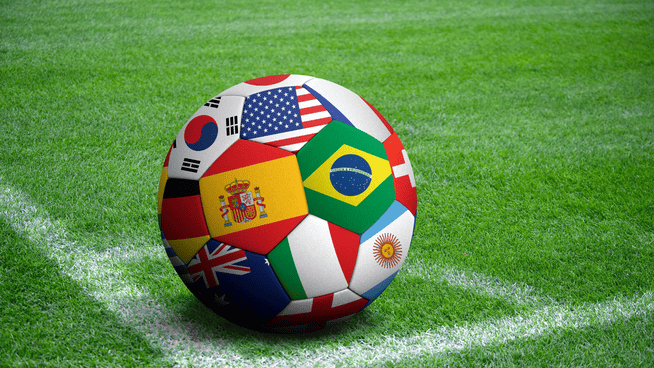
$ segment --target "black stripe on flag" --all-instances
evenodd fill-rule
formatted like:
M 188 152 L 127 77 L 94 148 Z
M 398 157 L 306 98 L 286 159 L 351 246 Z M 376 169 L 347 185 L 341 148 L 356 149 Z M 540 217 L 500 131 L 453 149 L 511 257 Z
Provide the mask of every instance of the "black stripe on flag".
M 238 116 L 231 116 L 233 117 L 226 118 L 226 132 L 227 136 L 229 136 L 235 134 L 239 134 Z
M 169 178 L 166 182 L 163 198 L 174 198 L 190 196 L 198 195 L 200 194 L 199 181 L 195 180 L 191 180 L 174 178 Z
M 220 103 L 220 97 L 214 97 L 216 98 L 212 98 L 211 100 L 204 104 L 204 106 L 206 106 L 214 108 L 218 108 Z
M 195 173 L 198 171 L 199 165 L 201 162 L 200 160 L 196 160 L 188 158 L 184 158 L 181 170 L 187 171 Z

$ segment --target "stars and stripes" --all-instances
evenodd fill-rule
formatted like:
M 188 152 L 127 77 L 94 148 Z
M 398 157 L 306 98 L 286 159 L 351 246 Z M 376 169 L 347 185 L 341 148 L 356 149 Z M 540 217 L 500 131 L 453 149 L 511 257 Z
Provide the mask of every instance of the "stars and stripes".
M 293 87 L 283 87 L 260 92 L 249 96 L 245 101 L 241 127 L 241 138 L 267 144 L 276 147 L 292 152 L 296 152 L 326 125 L 332 120 L 331 116 L 322 104 L 306 89 L 300 85 Z
M 195 283 L 202 279 L 206 288 L 211 288 L 219 285 L 218 273 L 224 273 L 238 275 L 244 275 L 250 273 L 251 268 L 237 264 L 241 262 L 246 261 L 247 257 L 245 251 L 226 244 L 213 241 L 209 241 L 191 260 L 188 265 L 188 270 Z

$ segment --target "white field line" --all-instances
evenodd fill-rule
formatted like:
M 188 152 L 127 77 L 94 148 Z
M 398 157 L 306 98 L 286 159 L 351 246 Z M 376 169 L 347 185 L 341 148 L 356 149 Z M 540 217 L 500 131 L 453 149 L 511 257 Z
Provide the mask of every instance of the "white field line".
M 50 220 L 48 214 L 34 206 L 27 196 L 0 181 L 0 213 L 17 233 L 30 239 L 33 246 L 58 264 L 62 272 L 79 284 L 93 297 L 122 319 L 125 325 L 135 329 L 147 338 L 155 349 L 162 349 L 172 361 L 183 366 L 190 364 L 203 366 L 228 365 L 235 366 L 242 365 L 243 361 L 231 348 L 229 343 L 221 340 L 214 333 L 203 326 L 191 323 L 180 315 L 167 310 L 153 295 L 149 295 L 146 290 L 135 285 L 115 266 L 129 262 L 134 262 L 150 257 L 166 257 L 162 246 L 141 242 L 138 248 L 131 246 L 115 247 L 106 252 L 99 252 L 87 246 L 69 241 L 63 226 Z M 198 354 L 198 350 L 213 352 L 208 357 Z
M 182 366 L 213 367 L 218 366 L 323 366 L 352 365 L 373 366 L 421 355 L 436 355 L 481 346 L 497 345 L 508 341 L 540 336 L 561 329 L 578 329 L 593 325 L 609 324 L 616 321 L 644 315 L 654 312 L 654 299 L 651 292 L 636 298 L 625 298 L 603 303 L 590 303 L 574 307 L 554 304 L 527 285 L 512 284 L 483 275 L 417 264 L 410 265 L 403 271 L 430 279 L 446 280 L 452 285 L 495 297 L 511 299 L 517 303 L 538 306 L 526 316 L 509 317 L 448 328 L 444 327 L 419 333 L 409 337 L 383 336 L 372 336 L 347 346 L 312 349 L 299 349 L 282 358 L 264 357 L 251 361 L 239 355 L 230 342 L 207 328 L 170 311 L 154 296 L 133 284 L 116 266 L 147 257 L 165 257 L 160 246 L 143 242 L 138 248 L 133 246 L 116 247 L 107 252 L 98 252 L 84 245 L 76 244 L 68 240 L 64 227 L 50 220 L 48 214 L 34 206 L 27 196 L 0 181 L 0 213 L 18 234 L 28 237 L 32 245 L 58 263 L 63 272 L 81 285 L 95 298 L 122 319 L 125 325 L 135 329 L 148 338 L 153 347 L 162 349 L 173 363 Z M 268 346 L 269 340 L 248 341 L 249 346 Z
M 399 275 L 413 276 L 432 281 L 443 281 L 454 287 L 460 288 L 472 291 L 478 294 L 494 298 L 502 299 L 515 304 L 536 308 L 548 305 L 555 305 L 559 303 L 551 297 L 544 295 L 538 290 L 532 286 L 519 282 L 510 283 L 504 280 L 475 272 L 467 271 L 443 266 L 436 263 L 430 266 L 426 265 L 424 262 L 411 260 L 403 265 Z
M 469 348 L 500 345 L 506 342 L 542 336 L 560 330 L 577 330 L 590 326 L 607 325 L 617 321 L 638 317 L 651 316 L 654 311 L 654 295 L 649 292 L 639 297 L 619 299 L 602 303 L 590 303 L 573 307 L 557 305 L 539 308 L 525 316 L 508 317 L 472 324 L 467 324 L 450 328 L 445 327 L 408 337 L 383 337 L 368 340 L 357 345 L 324 351 L 325 361 L 333 361 L 346 366 L 378 366 L 387 362 L 418 357 L 422 355 L 437 355 L 457 352 Z

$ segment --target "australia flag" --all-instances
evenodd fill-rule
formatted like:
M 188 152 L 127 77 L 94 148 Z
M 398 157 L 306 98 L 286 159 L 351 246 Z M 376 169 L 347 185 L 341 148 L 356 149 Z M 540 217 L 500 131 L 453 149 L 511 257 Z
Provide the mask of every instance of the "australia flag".
M 192 278 L 195 286 L 205 297 L 201 299 L 214 311 L 229 320 L 233 318 L 240 321 L 249 320 L 255 325 L 260 325 L 272 319 L 289 303 L 290 299 L 277 278 L 266 256 L 240 249 L 217 241 L 212 239 L 192 258 L 187 267 L 189 274 Z M 211 299 L 211 303 L 206 302 Z

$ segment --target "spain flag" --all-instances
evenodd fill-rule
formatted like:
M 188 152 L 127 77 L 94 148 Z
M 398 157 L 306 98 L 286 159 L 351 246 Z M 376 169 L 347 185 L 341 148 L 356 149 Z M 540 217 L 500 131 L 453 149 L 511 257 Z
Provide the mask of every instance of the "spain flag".
M 231 146 L 212 164 L 199 181 L 202 204 L 211 238 L 259 254 L 266 254 L 288 235 L 293 228 L 308 214 L 308 210 L 297 160 L 292 153 L 260 143 L 244 140 L 239 140 Z
M 395 193 L 392 173 L 387 154 L 381 142 L 358 129 L 338 121 L 333 121 L 323 129 L 296 154 L 298 160 L 310 213 L 358 234 L 363 233 L 385 212 L 394 201 Z

